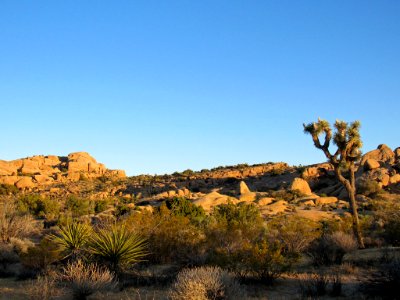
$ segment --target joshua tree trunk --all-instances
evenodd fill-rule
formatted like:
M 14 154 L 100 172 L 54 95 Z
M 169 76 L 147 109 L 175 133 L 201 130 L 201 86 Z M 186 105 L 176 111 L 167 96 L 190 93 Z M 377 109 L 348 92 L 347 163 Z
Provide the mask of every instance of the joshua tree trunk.
M 357 209 L 357 205 L 355 197 L 356 192 L 355 183 L 355 169 L 353 165 L 349 169 L 350 177 L 348 181 L 341 173 L 339 166 L 334 166 L 336 175 L 339 181 L 343 184 L 346 189 L 348 193 L 351 212 L 352 218 L 352 226 L 354 234 L 357 239 L 358 244 L 361 249 L 365 248 L 360 228 L 358 213 Z

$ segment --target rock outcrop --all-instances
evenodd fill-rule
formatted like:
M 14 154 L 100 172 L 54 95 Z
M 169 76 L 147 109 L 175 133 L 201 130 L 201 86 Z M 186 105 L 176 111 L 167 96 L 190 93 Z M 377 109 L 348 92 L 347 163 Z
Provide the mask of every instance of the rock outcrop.
M 299 191 L 301 194 L 306 195 L 311 195 L 312 193 L 311 189 L 307 181 L 301 178 L 295 178 L 290 186 L 290 190 L 295 191 Z
M 112 178 L 123 178 L 126 176 L 124 170 L 108 170 L 103 164 L 99 163 L 91 156 L 86 152 L 74 152 L 65 157 L 51 155 L 45 156 L 41 155 L 10 161 L 0 160 L 0 184 L 5 184 L 14 185 L 21 189 L 31 189 L 39 186 L 48 185 L 56 182 L 77 181 L 84 178 L 89 179 L 104 176 Z

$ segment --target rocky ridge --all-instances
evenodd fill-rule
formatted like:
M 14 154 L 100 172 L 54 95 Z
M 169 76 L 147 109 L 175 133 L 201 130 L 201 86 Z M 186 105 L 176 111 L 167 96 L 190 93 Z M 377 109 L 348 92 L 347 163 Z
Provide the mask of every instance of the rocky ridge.
M 9 161 L 0 160 L 0 184 L 14 185 L 20 189 L 31 189 L 56 183 L 77 181 L 84 179 L 98 178 L 103 176 L 113 178 L 126 178 L 124 170 L 110 170 L 106 168 L 104 164 L 98 162 L 86 152 L 76 152 L 68 154 L 68 156 L 58 156 L 50 155 L 46 156 L 40 155 Z

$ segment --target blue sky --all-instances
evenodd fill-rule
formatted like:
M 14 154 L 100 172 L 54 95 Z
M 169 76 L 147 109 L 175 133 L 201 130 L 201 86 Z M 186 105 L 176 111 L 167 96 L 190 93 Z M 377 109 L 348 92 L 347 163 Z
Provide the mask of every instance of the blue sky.
M 0 0 L 0 103 L 2 134 L 0 145 L 0 159 L 8 160 L 39 154 L 65 155 L 77 151 L 86 151 L 111 168 L 125 169 L 129 175 L 145 173 L 161 174 L 188 169 L 198 170 L 228 164 L 284 161 L 293 164 L 306 164 L 324 161 L 323 154 L 313 147 L 310 137 L 303 134 L 301 124 L 321 117 L 333 123 L 335 119 L 361 120 L 364 151 L 372 150 L 382 142 L 393 148 L 400 146 L 398 124 L 400 105 L 400 1 L 214 1 L 28 1 Z

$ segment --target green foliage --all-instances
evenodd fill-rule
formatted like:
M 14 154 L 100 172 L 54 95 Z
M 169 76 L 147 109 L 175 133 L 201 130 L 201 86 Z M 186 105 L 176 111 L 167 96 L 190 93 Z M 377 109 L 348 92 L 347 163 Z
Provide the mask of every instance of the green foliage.
M 58 216 L 60 212 L 60 203 L 56 200 L 41 197 L 40 195 L 36 195 L 32 194 L 33 195 L 25 195 L 18 198 L 16 202 L 17 208 L 20 212 L 26 213 L 28 212 L 33 215 L 42 218 L 46 218 L 50 219 Z
M 147 245 L 147 241 L 139 235 L 129 231 L 124 224 L 115 224 L 95 230 L 88 246 L 89 252 L 95 257 L 108 264 L 114 270 L 120 270 L 120 268 L 130 266 L 140 261 L 148 254 L 146 250 Z
M 90 214 L 93 213 L 94 209 L 93 206 L 93 202 L 88 199 L 82 198 L 72 195 L 67 200 L 65 204 L 66 208 L 71 212 L 74 217 L 77 217 Z
M 174 198 L 166 200 L 165 203 L 166 207 L 170 210 L 173 215 L 178 216 L 188 217 L 190 220 L 199 221 L 203 220 L 206 217 L 205 212 L 203 208 L 194 204 L 190 201 L 183 197 L 174 197 Z
M 320 225 L 317 223 L 308 219 L 300 217 L 293 215 L 287 215 L 275 218 L 268 223 L 268 227 L 272 236 L 279 241 L 284 245 L 284 252 L 288 255 L 296 259 L 300 258 L 302 252 L 308 247 L 311 242 L 320 236 Z
M 60 226 L 60 231 L 58 235 L 53 234 L 49 236 L 49 239 L 59 246 L 60 251 L 64 254 L 64 258 L 72 256 L 70 257 L 76 258 L 79 254 L 84 248 L 88 242 L 92 233 L 92 229 L 90 225 L 76 221 L 74 221 Z
M 371 196 L 375 196 L 382 192 L 382 189 L 378 182 L 374 180 L 362 180 L 358 185 L 358 192 L 363 195 L 371 197 Z
M 0 184 L 0 195 L 8 195 L 12 194 L 14 195 L 18 193 L 18 188 L 13 185 L 4 184 Z
M 228 227 L 234 228 L 232 227 L 250 226 L 256 224 L 260 224 L 262 221 L 261 215 L 259 209 L 253 204 L 241 203 L 237 205 L 231 203 L 219 205 L 213 208 L 212 216 L 217 222 L 222 223 L 226 223 Z
M 99 213 L 105 211 L 107 208 L 109 204 L 109 201 L 106 199 L 101 199 L 103 200 L 99 200 L 95 201 L 94 208 L 95 213 Z

